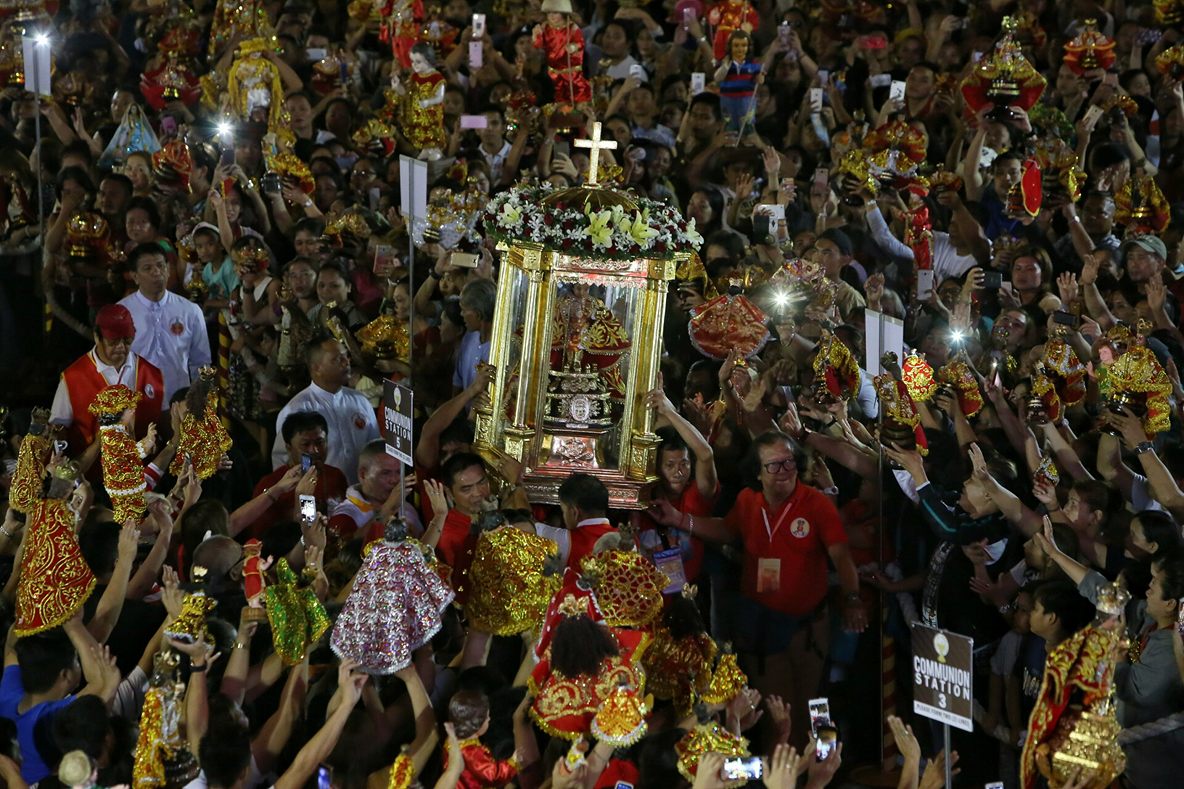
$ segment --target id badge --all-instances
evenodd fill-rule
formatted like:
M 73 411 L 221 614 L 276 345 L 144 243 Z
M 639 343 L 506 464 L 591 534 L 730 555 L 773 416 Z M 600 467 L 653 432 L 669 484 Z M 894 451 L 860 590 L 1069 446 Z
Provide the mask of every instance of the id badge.
M 671 548 L 653 554 L 652 558 L 658 570 L 664 573 L 670 580 L 669 585 L 663 589 L 663 594 L 677 594 L 681 592 L 686 582 L 685 572 L 680 548 Z
M 758 558 L 756 589 L 757 593 L 776 593 L 780 591 L 781 560 L 777 558 Z

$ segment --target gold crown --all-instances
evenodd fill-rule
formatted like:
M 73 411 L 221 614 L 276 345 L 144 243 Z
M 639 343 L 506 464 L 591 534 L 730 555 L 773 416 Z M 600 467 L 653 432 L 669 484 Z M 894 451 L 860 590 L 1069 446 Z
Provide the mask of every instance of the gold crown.
M 576 617 L 587 613 L 587 605 L 580 599 L 573 595 L 568 594 L 559 605 L 558 612 L 565 617 Z
M 1127 590 L 1115 583 L 1110 583 L 1103 586 L 1099 592 L 1096 606 L 1097 610 L 1112 616 L 1121 615 L 1132 597 Z
M 58 479 L 69 481 L 77 479 L 80 474 L 80 466 L 76 461 L 67 459 L 59 463 L 53 470 L 53 476 Z

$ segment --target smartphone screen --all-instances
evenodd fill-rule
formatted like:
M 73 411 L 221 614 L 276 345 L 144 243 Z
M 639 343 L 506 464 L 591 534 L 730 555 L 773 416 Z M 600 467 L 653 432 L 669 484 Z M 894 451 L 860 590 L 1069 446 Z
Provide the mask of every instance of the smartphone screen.
M 303 521 L 310 523 L 316 520 L 317 514 L 317 507 L 315 497 L 311 495 L 300 494 L 300 516 Z
M 889 101 L 905 101 L 905 83 L 899 80 L 895 80 L 890 83 Z
M 823 90 L 820 88 L 811 88 L 809 92 L 809 97 L 810 109 L 812 113 L 817 113 L 821 111 L 823 104 Z
M 817 740 L 820 727 L 831 725 L 831 718 L 829 710 L 829 700 L 826 696 L 808 700 L 808 709 L 811 722 L 811 730 Z
M 825 761 L 838 743 L 838 731 L 831 725 L 824 725 L 819 727 L 816 742 L 816 751 L 815 755 L 817 761 Z
M 736 757 L 725 759 L 721 777 L 729 781 L 750 781 L 762 779 L 763 771 L 763 764 L 760 756 L 752 756 L 748 757 Z
M 301 469 L 302 473 L 307 473 L 311 467 L 312 463 L 312 457 L 308 454 L 301 454 Z

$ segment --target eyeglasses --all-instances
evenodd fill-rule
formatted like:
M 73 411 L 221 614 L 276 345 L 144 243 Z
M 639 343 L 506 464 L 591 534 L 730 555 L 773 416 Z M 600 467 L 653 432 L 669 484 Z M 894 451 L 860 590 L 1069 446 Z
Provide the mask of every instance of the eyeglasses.
M 785 459 L 764 463 L 763 466 L 766 472 L 772 474 L 796 469 L 796 461 L 792 458 L 785 458 Z

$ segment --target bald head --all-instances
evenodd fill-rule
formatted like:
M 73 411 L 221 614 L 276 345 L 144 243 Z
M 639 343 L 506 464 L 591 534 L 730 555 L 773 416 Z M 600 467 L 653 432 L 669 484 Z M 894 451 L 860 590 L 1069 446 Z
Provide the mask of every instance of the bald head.
M 237 566 L 242 556 L 242 548 L 235 540 L 226 536 L 216 535 L 205 540 L 196 547 L 193 557 L 193 564 L 207 569 L 209 578 L 216 579 L 225 577 L 231 570 Z

